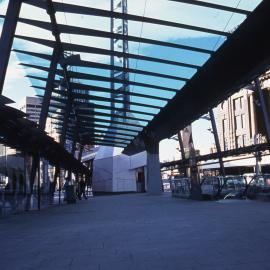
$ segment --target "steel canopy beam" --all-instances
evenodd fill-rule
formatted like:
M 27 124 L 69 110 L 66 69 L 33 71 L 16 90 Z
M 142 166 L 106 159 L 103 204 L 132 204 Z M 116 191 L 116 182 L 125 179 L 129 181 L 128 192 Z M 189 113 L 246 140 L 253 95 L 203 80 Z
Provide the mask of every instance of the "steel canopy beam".
M 105 135 L 108 133 L 108 129 L 106 132 L 104 129 L 102 129 L 96 127 L 92 128 L 88 128 L 80 127 L 80 131 L 83 132 L 95 132 L 96 134 Z M 110 135 L 115 135 L 120 138 L 129 138 L 127 139 L 131 140 L 137 135 L 132 135 L 127 133 L 117 132 L 115 132 L 111 130 L 109 132 Z
M 119 71 L 129 73 L 140 74 L 140 75 L 157 77 L 162 78 L 179 81 L 187 81 L 190 79 L 181 77 L 165 74 L 153 72 L 137 69 L 118 67 L 119 66 L 114 66 L 107 64 L 100 63 L 88 61 L 78 60 L 74 60 L 67 59 L 66 62 L 69 66 L 77 67 L 96 68 L 94 69 L 112 70 Z M 49 55 L 45 54 L 38 53 L 38 54 L 27 51 L 15 49 L 15 52 L 24 54 L 31 55 L 45 59 L 49 56 L 50 57 Z
M 125 40 L 140 43 L 144 43 L 153 45 L 157 45 L 165 47 L 169 47 L 173 48 L 180 49 L 197 52 L 211 55 L 214 51 L 210 50 L 197 47 L 167 42 L 139 37 L 129 35 L 125 35 L 98 30 L 86 28 L 75 26 L 60 24 L 58 24 L 58 28 L 61 33 L 87 36 L 91 36 L 107 38 L 112 39 Z M 45 30 L 51 31 L 52 27 L 50 23 L 42 21 L 22 18 L 19 18 L 19 22 L 38 27 Z
M 227 6 L 211 3 L 197 0 L 196 0 L 168 0 L 171 1 L 188 4 L 195 6 L 199 6 L 209 8 L 225 11 L 235 13 L 246 15 L 249 15 L 250 13 L 250 11 L 237 8 L 235 8 Z
M 79 106 L 83 106 L 87 107 L 88 105 L 92 106 L 93 102 L 91 105 L 91 103 L 87 103 L 75 100 L 74 103 L 74 104 Z M 63 104 L 66 104 L 66 100 L 58 97 L 53 96 L 52 99 L 53 100 Z M 43 97 L 42 95 L 38 95 L 36 96 Z M 106 102 L 108 102 L 107 99 Z
M 89 109 L 87 110 L 96 109 L 105 110 L 110 111 L 111 106 L 107 106 L 93 103 L 79 103 L 81 104 L 77 104 L 79 109 Z M 130 109 L 126 112 L 144 115 L 153 117 L 156 114 L 150 113 L 149 113 L 141 111 L 131 110 Z M 65 109 L 65 106 L 62 106 L 58 104 L 53 104 L 55 103 L 49 105 L 52 107 L 54 107 L 60 109 Z M 45 90 L 45 87 L 31 86 L 38 89 Z M 117 110 L 118 111 L 124 110 L 120 108 L 116 108 Z
M 108 136 L 107 132 L 103 131 L 100 131 L 96 129 L 89 129 L 81 128 L 79 129 L 79 133 L 80 135 L 84 135 L 86 134 L 90 136 L 92 136 L 94 134 L 96 136 L 102 137 L 107 136 L 119 139 L 128 140 L 128 141 L 132 140 L 133 137 L 134 139 L 134 136 L 124 135 L 122 135 L 118 133 L 113 133 L 110 131 Z M 70 127 L 67 128 L 68 132 L 73 132 L 74 134 L 74 128 Z M 61 131 L 61 128 L 56 128 L 56 131 Z M 128 137 L 130 138 L 127 138 Z
M 87 80 L 91 80 L 109 82 L 119 83 L 121 84 L 125 83 L 131 85 L 140 86 L 140 87 L 156 89 L 163 91 L 173 92 L 175 93 L 179 91 L 178 89 L 177 89 L 150 84 L 136 82 L 128 80 L 120 79 L 116 78 L 112 78 L 104 76 L 97 75 L 89 73 L 85 73 L 79 72 L 69 71 L 68 73 L 71 79 L 72 78 Z M 47 67 L 36 65 L 24 63 L 20 63 L 22 66 L 36 69 L 41 70 L 45 72 L 49 72 L 50 69 Z M 59 69 L 58 68 L 57 73 L 59 76 L 63 76 L 63 71 Z M 184 80 L 188 82 L 189 79 Z
M 87 94 L 88 95 L 76 93 L 75 102 L 75 103 L 78 102 L 83 99 L 83 100 L 88 102 L 93 101 L 97 101 L 110 102 L 111 100 L 111 98 L 104 97 Z M 67 96 L 65 91 L 53 90 L 53 91 L 57 96 L 57 94 L 62 97 L 53 96 L 52 99 L 61 103 L 66 104 L 67 100 L 67 99 L 64 98 Z M 135 106 L 148 108 L 160 110 L 163 107 L 152 105 L 135 102 L 129 102 L 130 105 L 134 105 Z M 124 102 L 120 100 L 116 100 L 115 103 L 119 103 L 121 104 Z M 43 97 L 42 95 L 38 95 L 38 96 Z M 88 104 L 86 103 L 80 103 L 83 104 Z
M 188 81 L 189 79 L 187 78 L 169 75 L 167 74 L 159 73 L 148 71 L 138 69 L 126 68 L 115 66 L 107 64 L 100 63 L 88 61 L 78 60 L 73 60 L 68 62 L 68 64 L 71 66 L 84 67 L 100 69 L 107 70 L 112 70 L 119 71 L 123 72 L 130 73 L 138 74 L 146 76 L 151 76 L 155 77 L 162 78 L 179 81 Z
M 50 63 L 48 77 L 46 80 L 46 84 L 44 96 L 42 101 L 42 105 L 40 114 L 39 123 L 39 127 L 41 130 L 45 130 L 46 126 L 46 122 L 48 114 L 52 92 L 53 87 L 54 89 L 54 84 L 57 67 L 58 61 L 59 61 L 60 53 L 59 48 L 56 46 L 53 51 L 52 57 L 52 61 Z
M 95 122 L 99 122 L 108 123 L 126 126 L 130 126 L 134 127 L 143 128 L 144 126 L 137 123 L 131 122 L 125 122 L 108 119 L 105 119 L 97 117 L 99 115 L 80 115 L 78 114 L 77 116 L 78 120 L 82 120 L 89 121 L 89 120 Z M 59 112 L 55 112 L 52 114 L 55 114 L 63 116 L 63 113 Z M 73 119 L 73 116 L 75 115 L 70 115 L 69 119 Z M 107 117 L 109 117 L 108 115 Z
M 225 36 L 229 36 L 230 34 L 226 32 L 202 27 L 195 26 L 179 23 L 163 20 L 151 18 L 147 17 L 121 13 L 115 12 L 99 9 L 89 7 L 63 3 L 58 3 L 54 2 L 55 11 L 67 13 L 70 13 L 84 15 L 99 16 L 109 18 L 115 18 L 125 20 L 148 23 L 153 24 L 178 28 L 201 32 L 217 35 Z M 25 0 L 25 2 L 34 6 L 41 8 L 46 9 L 46 5 L 44 5 L 44 2 L 33 0 Z
M 92 117 L 90 117 L 80 116 L 78 120 L 77 121 L 81 123 L 85 123 L 86 121 L 86 124 L 90 122 L 91 124 L 94 123 L 100 123 L 113 124 L 118 125 L 122 127 L 120 128 L 127 127 L 132 127 L 137 128 L 137 130 L 131 129 L 127 129 L 125 128 L 125 130 L 129 130 L 134 132 L 138 132 L 138 131 L 142 130 L 143 126 L 132 124 L 124 122 L 122 122 L 114 120 L 108 120 Z M 50 118 L 62 121 L 64 119 L 63 117 L 59 117 L 53 116 L 51 114 Z M 119 128 L 120 127 L 116 126 L 115 128 Z
M 82 121 L 79 120 L 80 126 L 84 128 L 91 128 L 95 127 L 106 128 L 111 130 L 112 129 L 116 131 L 120 130 L 121 131 L 129 132 L 131 133 L 138 134 L 138 131 L 139 133 L 141 129 L 137 130 L 129 128 L 126 127 L 121 125 L 119 128 L 119 126 L 105 125 L 96 122 Z M 59 124 L 61 123 L 63 119 L 60 118 L 55 116 L 50 116 L 50 118 L 54 119 L 59 121 L 58 125 L 62 126 Z M 105 122 L 109 124 L 111 123 Z
M 86 101 L 100 101 L 109 102 L 113 99 L 110 98 L 98 96 L 93 95 L 89 94 L 85 94 L 75 93 L 75 99 L 83 99 Z M 131 105 L 137 106 L 150 108 L 155 109 L 159 109 L 163 108 L 161 106 L 151 105 L 137 102 L 133 102 L 132 101 L 128 102 L 125 102 Z M 66 96 L 66 92 L 64 91 L 57 90 L 53 90 L 54 93 L 62 96 Z M 119 103 L 123 104 L 124 101 L 119 100 L 115 100 L 115 103 Z M 63 101 L 65 101 L 64 99 Z
M 101 87 L 93 85 L 84 84 L 78 83 L 71 83 L 71 85 L 73 89 L 82 91 L 83 94 L 87 94 L 91 92 L 92 91 L 106 93 L 113 93 L 113 90 L 109 89 L 110 88 Z M 167 98 L 139 93 L 135 92 L 128 92 L 128 93 L 122 90 L 117 89 L 116 91 L 115 91 L 117 95 L 133 96 L 136 97 L 147 98 L 153 100 L 158 100 L 167 102 L 171 99 Z M 125 101 L 123 102 L 125 103 L 129 103 L 131 102 Z
M 109 117 L 113 116 L 115 118 L 127 119 L 129 120 L 140 121 L 148 123 L 151 120 L 129 116 L 120 115 L 107 113 L 95 111 L 96 110 L 86 109 L 88 110 L 82 109 L 81 109 L 78 107 L 76 107 L 76 111 L 79 117 L 79 115 L 85 116 L 88 115 L 93 115 Z M 60 113 L 57 110 L 50 110 L 50 113 Z M 60 112 L 63 114 L 64 114 L 65 108 L 63 108 L 63 112 Z
M 269 52 L 270 44 L 270 39 L 265 39 L 265 27 L 270 25 L 270 18 L 269 14 L 270 6 L 270 1 L 263 0 L 260 5 L 256 8 L 240 26 L 198 72 L 167 105 L 140 134 L 140 141 L 142 141 L 143 134 L 148 133 L 153 134 L 157 140 L 171 137 L 188 124 L 197 119 L 223 100 L 243 87 L 270 67 L 270 56 Z M 138 139 L 125 149 L 125 153 L 135 153 L 144 149 L 143 143 L 138 143 Z
M 138 133 L 139 131 L 134 130 L 126 128 L 120 128 L 112 126 L 104 125 L 96 123 L 90 123 L 80 122 L 80 130 L 84 130 L 86 131 L 96 129 L 106 129 L 106 130 L 110 129 L 110 132 L 113 134 L 120 134 L 135 137 Z M 55 125 L 60 126 L 61 126 L 61 120 L 58 122 L 60 123 L 54 122 Z M 60 120 L 59 119 L 53 116 L 51 118 L 56 120 Z M 129 133 L 123 133 L 120 131 L 127 132 Z M 108 131 L 103 131 L 106 132 Z
M 87 80 L 103 81 L 107 82 L 111 82 L 123 84 L 124 83 L 130 85 L 139 86 L 139 87 L 155 89 L 162 91 L 172 92 L 175 93 L 179 91 L 178 89 L 171 88 L 169 87 L 161 86 L 150 84 L 143 83 L 127 80 L 120 79 L 114 78 L 113 79 L 108 77 L 95 75 L 85 73 L 77 72 L 70 71 L 69 73 L 72 78 Z M 132 91 L 128 94 L 132 95 Z M 188 79 L 184 80 L 187 81 L 188 81 Z
M 110 117 L 112 116 L 116 118 L 127 119 L 129 120 L 140 121 L 148 123 L 150 120 L 143 119 L 134 117 L 124 116 L 119 115 L 115 114 L 105 113 L 92 110 L 87 110 L 81 109 L 77 107 L 76 106 L 76 111 L 79 117 L 80 115 L 85 116 L 89 115 L 96 116 L 94 115 L 99 116 Z M 60 112 L 56 110 L 50 110 L 50 113 L 60 113 L 64 114 L 65 109 L 62 109 L 64 110 Z
M 6 18 L 5 18 L 0 38 L 0 51 L 1 55 L 0 68 L 0 94 L 2 94 L 3 89 L 9 60 L 15 32 L 16 30 L 17 22 L 21 8 L 22 2 L 22 0 L 12 0 L 14 1 L 9 1 L 7 11 Z
M 95 139 L 99 140 L 100 139 L 108 139 L 116 142 L 128 144 L 131 141 L 124 138 L 112 136 L 106 135 L 101 135 L 93 133 L 83 133 L 85 134 L 80 133 L 77 135 L 76 135 L 76 131 L 73 129 L 68 129 L 66 133 L 74 137 L 78 136 L 81 140 L 81 138 Z
M 70 83 L 70 86 L 75 90 L 80 90 L 81 92 L 81 94 L 87 94 L 91 91 L 105 93 L 113 93 L 114 91 L 109 88 L 102 87 L 94 85 L 85 84 L 79 83 Z M 157 100 L 164 101 L 166 102 L 170 100 L 170 98 L 167 98 L 156 96 L 151 95 L 143 94 L 136 92 L 126 92 L 122 90 L 118 89 L 116 92 L 116 94 L 127 95 L 136 97 L 140 97 L 145 98 Z M 48 79 L 41 77 L 33 75 L 26 75 L 26 77 L 38 80 L 45 81 Z M 59 84 L 60 82 L 56 80 L 55 82 Z M 73 93 L 76 95 L 76 92 Z
M 123 138 L 118 138 L 110 136 L 104 136 L 93 134 L 87 134 L 89 133 L 81 134 L 83 133 L 76 135 L 81 139 L 87 139 L 102 140 L 106 140 L 112 142 L 121 143 L 127 145 L 128 145 L 129 141 L 130 140 L 121 139 Z M 66 133 L 66 135 L 69 135 L 70 139 L 72 136 L 72 141 L 76 136 L 74 130 L 67 130 Z
M 86 134 L 79 133 L 78 136 L 81 140 L 81 138 L 91 139 L 95 139 L 99 140 L 103 139 L 107 139 L 120 143 L 125 143 L 126 145 L 131 141 L 124 138 L 115 137 L 115 136 L 100 135 L 93 133 L 84 133 Z M 76 136 L 74 130 L 67 130 L 67 134 L 71 136 Z
M 16 49 L 13 49 L 13 51 L 17 53 L 24 54 L 39 58 L 50 61 L 52 60 L 52 56 L 47 54 L 33 52 Z
M 158 58 L 140 55 L 115 51 L 99 48 L 94 47 L 75 44 L 65 43 L 62 42 L 63 50 L 67 51 L 71 51 L 84 53 L 88 53 L 102 55 L 121 57 L 135 59 L 152 62 L 170 65 L 175 66 L 184 67 L 193 69 L 197 69 L 201 67 L 201 66 L 193 64 L 186 63 L 174 61 Z M 28 41 L 49 47 L 53 48 L 55 43 L 54 41 L 42 39 L 26 36 L 19 35 L 15 35 L 16 38 Z
M 107 144 L 105 145 L 111 144 L 111 146 L 117 146 L 122 148 L 126 147 L 127 144 L 114 141 L 110 140 L 94 139 L 86 140 L 88 139 L 86 139 L 82 142 L 85 144 L 90 144 L 103 145 Z M 73 140 L 73 136 L 67 135 L 67 139 Z

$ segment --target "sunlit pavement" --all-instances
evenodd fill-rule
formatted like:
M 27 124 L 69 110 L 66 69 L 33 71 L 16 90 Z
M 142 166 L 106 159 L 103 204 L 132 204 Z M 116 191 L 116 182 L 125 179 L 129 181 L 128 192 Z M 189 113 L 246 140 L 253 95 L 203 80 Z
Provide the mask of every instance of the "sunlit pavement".
M 233 201 L 229 203 L 188 201 L 171 197 L 167 194 L 162 196 L 148 196 L 144 194 L 125 195 L 96 197 L 81 201 L 74 205 L 67 205 L 57 206 L 38 212 L 31 212 L 10 217 L 0 220 L 0 270 L 31 269 L 119 269 L 213 269 L 244 270 L 270 269 L 270 258 L 269 254 L 270 240 L 270 203 L 264 202 L 242 201 Z

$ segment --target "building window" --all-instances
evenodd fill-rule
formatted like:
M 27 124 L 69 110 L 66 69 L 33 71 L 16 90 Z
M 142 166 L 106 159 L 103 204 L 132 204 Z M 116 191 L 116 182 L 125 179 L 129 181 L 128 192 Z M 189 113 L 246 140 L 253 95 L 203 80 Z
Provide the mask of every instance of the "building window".
M 238 130 L 242 129 L 242 120 L 240 115 L 236 115 L 238 116 L 235 116 L 235 122 L 236 130 Z
M 243 109 L 244 107 L 244 97 L 240 97 L 240 108 Z
M 237 149 L 238 148 L 243 147 L 243 137 L 241 136 L 236 136 Z
M 229 149 L 228 145 L 228 141 L 226 137 L 224 140 L 224 151 L 228 150 Z
M 248 146 L 248 139 L 246 134 L 244 134 L 243 137 L 243 146 Z
M 234 99 L 234 110 L 236 111 L 240 109 L 241 109 L 240 98 L 236 98 L 238 99 Z
M 242 114 L 241 116 L 241 120 L 242 128 L 245 128 L 246 127 L 245 118 L 245 114 Z
M 227 129 L 227 119 L 223 119 L 222 122 L 222 126 L 224 135 L 225 137 L 225 132 Z

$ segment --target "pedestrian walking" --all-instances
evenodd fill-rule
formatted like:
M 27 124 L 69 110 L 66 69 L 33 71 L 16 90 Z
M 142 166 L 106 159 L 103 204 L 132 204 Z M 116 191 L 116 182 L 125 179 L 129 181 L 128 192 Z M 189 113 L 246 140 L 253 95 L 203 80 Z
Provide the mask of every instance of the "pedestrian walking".
M 85 193 L 86 185 L 85 181 L 82 179 L 81 180 L 79 183 L 79 192 L 78 197 L 80 201 L 83 194 L 84 199 L 87 199 L 87 197 Z

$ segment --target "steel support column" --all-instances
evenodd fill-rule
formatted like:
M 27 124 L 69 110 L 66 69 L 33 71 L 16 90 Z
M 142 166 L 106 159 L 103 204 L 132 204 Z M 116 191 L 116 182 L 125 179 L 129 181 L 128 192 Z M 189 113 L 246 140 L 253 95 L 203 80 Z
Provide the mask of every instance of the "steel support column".
M 51 194 L 53 198 L 55 190 L 57 183 L 57 181 L 58 175 L 60 179 L 60 167 L 58 166 L 56 166 L 55 169 L 53 183 L 53 189 L 51 190 L 52 194 Z
M 221 150 L 220 143 L 219 139 L 218 134 L 216 123 L 213 109 L 212 108 L 209 112 L 211 122 L 214 138 L 217 151 L 219 157 L 220 171 L 220 175 L 225 176 L 225 170 L 223 160 L 221 156 Z
M 81 162 L 83 152 L 84 148 L 84 146 L 82 145 L 80 145 L 80 148 L 78 156 L 78 160 Z
M 111 113 L 112 115 L 115 114 L 115 100 L 114 102 L 115 97 L 115 93 L 112 93 L 111 96 L 112 99 L 111 104 Z M 111 19 L 110 30 L 112 34 L 114 31 L 114 18 L 112 17 L 111 16 L 110 21 Z M 114 40 L 115 39 L 111 38 L 110 43 L 110 48 L 113 53 L 114 50 Z M 110 64 L 113 68 L 115 64 L 114 61 L 114 57 L 112 54 L 110 57 Z M 112 68 L 110 73 L 111 78 L 115 78 L 114 77 L 115 70 L 113 69 Z M 114 9 L 114 0 L 111 0 L 111 10 L 113 13 Z M 115 90 L 115 85 L 113 81 L 110 84 L 111 90 Z M 113 120 L 113 117 L 110 118 Z
M 73 157 L 74 156 L 75 158 L 76 146 L 78 137 L 77 134 L 78 134 L 77 131 L 77 127 L 75 129 L 75 134 L 72 145 L 72 149 L 71 153 Z M 68 179 L 69 181 L 73 180 L 71 178 L 71 171 L 68 171 Z M 79 177 L 79 173 L 76 173 L 76 179 L 77 181 Z M 77 122 L 76 121 L 76 126 L 77 126 Z
M 178 134 L 178 140 L 180 148 L 180 150 L 183 162 L 186 158 L 185 157 L 185 155 L 184 147 L 183 143 L 181 131 L 179 131 Z M 187 171 L 185 167 L 184 169 L 184 174 L 185 178 L 187 175 Z
M 54 6 L 52 0 L 47 0 L 47 12 L 50 17 L 51 22 L 53 30 L 54 31 L 52 31 L 56 41 L 56 46 L 54 50 L 55 56 L 55 61 L 56 66 L 54 74 L 55 77 L 55 74 L 57 66 L 57 60 L 59 60 L 60 56 L 64 57 L 63 53 L 62 42 L 61 44 L 60 34 L 58 30 L 55 14 L 55 11 Z M 65 143 L 67 126 L 67 122 L 71 109 L 71 105 L 69 104 L 68 103 L 65 114 L 65 120 L 67 120 L 63 122 L 63 131 L 60 138 L 60 144 L 64 145 Z M 55 187 L 57 182 L 57 177 L 59 177 L 59 205 L 61 201 L 60 198 L 60 167 L 56 165 L 54 177 L 54 181 Z M 66 82 L 68 90 L 69 88 L 69 82 L 67 79 L 67 74 L 66 65 L 63 64 L 62 67 L 64 71 L 64 75 Z M 51 93 L 50 96 L 51 98 Z
M 190 198 L 196 200 L 200 200 L 201 198 L 201 190 L 199 177 L 197 163 L 196 156 L 196 152 L 194 147 L 193 142 L 191 142 L 189 148 L 190 153 L 189 162 L 190 171 L 191 185 L 191 194 Z
M 123 90 L 128 93 L 129 91 L 130 93 L 129 85 L 128 80 L 129 82 L 129 73 L 125 72 L 123 73 L 124 77 Z M 122 20 L 123 34 L 123 35 L 128 36 L 128 20 L 124 19 Z M 128 12 L 128 5 L 127 0 L 122 0 L 122 12 L 123 14 L 127 14 Z M 129 51 L 129 44 L 128 40 L 124 39 L 123 42 L 123 54 L 128 53 Z M 130 69 L 129 68 L 129 59 L 125 57 L 123 59 L 123 66 L 124 70 Z M 127 103 L 131 102 L 130 101 L 130 95 L 124 95 L 124 101 Z M 126 110 L 124 114 L 124 116 L 127 116 L 127 112 L 130 108 L 130 105 L 125 105 L 124 107 Z
M 30 191 L 29 195 L 27 199 L 26 206 L 26 210 L 27 212 L 30 208 L 30 203 L 31 197 L 33 194 L 33 189 L 36 176 L 37 169 L 39 168 L 39 159 L 38 154 L 34 154 L 36 155 L 33 155 L 32 160 L 30 176 L 30 184 L 29 182 L 30 187 Z
M 191 179 L 191 199 L 200 199 L 201 195 L 200 183 L 198 169 L 196 157 L 196 152 L 193 141 L 192 131 L 192 127 L 191 125 L 184 127 L 183 134 L 183 143 L 184 149 L 187 149 L 189 154 L 189 159 L 188 157 L 189 165 L 188 175 Z
M 68 127 L 68 121 L 72 108 L 72 102 L 71 98 L 69 98 L 65 112 L 65 115 L 64 116 L 62 130 L 60 140 L 60 144 L 65 145 L 67 129 Z
M 44 95 L 42 103 L 42 105 L 39 122 L 39 127 L 41 130 L 45 130 L 47 117 L 48 115 L 51 98 L 52 95 L 52 91 L 54 87 L 54 83 L 58 64 L 60 55 L 60 50 L 58 46 L 57 47 L 57 43 L 53 51 L 52 58 L 50 65 L 49 72 Z
M 42 209 L 41 208 L 41 183 L 40 179 L 41 181 L 40 176 L 41 178 L 40 171 L 40 155 L 39 153 L 37 157 L 38 159 L 38 166 L 37 170 L 38 174 L 37 189 L 38 206 L 38 210 Z
M 41 112 L 39 120 L 39 129 L 41 130 L 45 130 L 47 117 L 48 117 L 49 108 L 52 94 L 53 86 L 54 88 L 54 83 L 57 67 L 57 66 L 59 59 L 60 51 L 59 49 L 56 45 L 53 51 L 52 58 L 52 60 L 50 66 L 50 70 L 48 76 L 48 78 L 46 84 L 46 88 L 43 99 L 42 103 Z M 30 185 L 34 183 L 34 180 L 36 176 L 37 167 L 38 161 L 34 160 L 33 161 L 31 171 L 31 176 Z M 34 155 L 33 159 L 37 159 L 39 157 L 35 156 Z
M 21 8 L 22 2 L 22 0 L 9 0 L 9 2 L 2 30 L 0 41 L 0 51 L 1 55 L 0 68 L 0 94 L 2 94 L 6 74 L 9 60 L 12 46 L 16 29 L 18 19 Z
M 63 64 L 62 66 L 64 73 L 64 78 L 66 85 L 68 100 L 66 106 L 63 122 L 62 131 L 60 140 L 60 144 L 64 145 L 65 143 L 67 130 L 68 128 L 68 122 L 72 109 L 73 101 L 74 99 L 72 90 L 70 86 L 70 79 L 68 75 L 67 68 L 66 64 Z M 75 119 L 76 117 L 76 111 L 75 113 Z
M 39 121 L 39 129 L 41 130 L 45 130 L 47 117 L 48 117 L 49 108 L 52 94 L 52 91 L 54 87 L 54 84 L 56 73 L 61 51 L 61 49 L 58 42 L 57 42 L 56 43 L 53 52 L 49 70 L 48 77 L 46 84 L 45 92 L 43 98 L 40 116 Z M 33 183 L 34 180 L 36 175 L 37 165 L 36 156 L 34 156 L 34 158 L 31 170 L 31 178 L 30 183 Z M 52 7 L 50 1 L 48 1 L 48 13 L 53 13 Z M 52 32 L 52 33 L 57 41 L 58 41 L 59 40 L 59 36 L 57 32 L 53 31 Z M 60 169 L 56 167 L 55 172 L 55 176 L 53 177 L 57 178 L 57 173 Z M 55 180 L 54 182 L 54 188 L 56 185 Z
M 33 187 L 36 175 L 36 169 L 35 172 L 32 170 L 34 169 L 32 169 L 30 175 L 30 193 L 33 194 Z M 37 168 L 38 166 L 38 156 L 36 155 L 34 155 L 32 161 L 32 168 L 34 167 Z
M 83 145 L 80 145 L 78 156 L 78 159 L 81 163 L 82 155 L 84 147 Z M 77 179 L 79 179 L 79 173 L 77 173 Z M 85 181 L 87 181 L 87 175 L 85 175 Z M 81 179 L 83 177 L 81 173 Z
M 60 179 L 61 181 L 60 176 L 60 170 L 58 176 L 59 174 L 59 176 L 58 180 L 59 178 L 58 183 L 58 203 L 60 206 L 61 202 L 61 183 Z
M 147 153 L 147 193 L 150 195 L 161 195 L 162 191 L 162 183 L 160 167 L 159 154 L 159 141 L 155 140 L 154 135 L 145 134 L 144 139 L 145 148 Z

